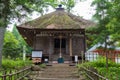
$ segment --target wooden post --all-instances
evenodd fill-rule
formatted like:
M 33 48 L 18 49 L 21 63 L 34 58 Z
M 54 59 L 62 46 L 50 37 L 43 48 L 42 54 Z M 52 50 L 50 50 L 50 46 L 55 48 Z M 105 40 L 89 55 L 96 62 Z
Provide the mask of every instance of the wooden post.
M 84 53 L 85 52 L 81 51 L 82 63 L 84 62 Z
M 52 49 L 51 51 L 52 45 L 52 38 L 50 36 L 49 41 L 50 39 L 49 46 L 49 61 L 51 61 Z
M 72 38 L 70 38 L 69 41 L 69 46 L 70 56 L 72 56 Z
M 60 59 L 62 56 L 62 50 L 61 52 L 62 48 L 61 50 L 62 46 L 62 36 L 60 35 L 59 39 L 60 37 Z
M 69 41 L 69 48 L 70 60 L 71 62 L 69 63 L 72 63 L 72 38 L 70 36 Z
M 3 73 L 2 80 L 6 80 L 7 72 L 8 71 L 4 71 Z
M 85 30 L 84 33 L 84 40 L 83 38 L 84 46 L 84 51 L 82 52 L 86 52 L 87 44 L 86 43 L 86 39 Z
M 26 47 L 24 44 L 23 49 L 23 61 L 27 60 L 26 59 L 26 49 L 25 51 Z
M 13 80 L 12 79 L 13 74 L 12 76 L 12 70 L 10 70 L 9 75 L 9 80 Z
M 35 51 L 36 49 L 36 31 L 34 29 L 34 34 L 33 38 L 34 36 L 33 47 Z

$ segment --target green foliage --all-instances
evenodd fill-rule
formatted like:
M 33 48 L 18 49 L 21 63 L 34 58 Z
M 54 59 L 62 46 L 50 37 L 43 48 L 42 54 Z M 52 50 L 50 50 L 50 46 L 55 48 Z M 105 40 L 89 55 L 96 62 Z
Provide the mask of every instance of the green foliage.
M 114 45 L 117 41 L 118 42 L 120 43 L 120 39 L 119 41 L 120 37 L 119 36 L 120 32 L 119 27 L 120 29 L 120 25 L 119 21 L 120 23 L 120 17 L 119 19 L 120 15 L 118 14 L 120 14 L 119 10 L 120 10 L 119 0 L 114 0 L 116 1 L 112 0 L 93 0 L 92 6 L 95 6 L 96 8 L 96 12 L 94 16 L 95 19 L 98 23 L 97 28 L 92 30 L 93 32 L 96 31 L 97 33 L 97 35 L 89 38 L 93 38 L 91 39 L 95 41 L 92 41 L 92 44 L 89 45 L 91 45 L 95 44 L 99 42 L 101 43 L 105 42 L 105 45 L 108 45 L 106 42 L 107 37 L 106 39 L 106 37 L 111 36 L 112 44 L 109 45 Z M 119 44 L 115 45 L 118 46 L 119 46 Z
M 2 51 L 4 57 L 9 58 L 14 58 L 14 59 L 18 57 L 22 56 L 23 50 L 23 46 L 26 46 L 26 53 L 31 53 L 31 49 L 26 43 L 19 33 L 16 28 L 16 27 L 15 25 L 12 32 L 8 31 L 6 31 L 4 39 L 3 49 L 3 53 Z
M 106 65 L 106 59 L 102 57 L 99 58 L 99 59 L 93 62 L 88 62 L 81 64 L 78 65 L 79 68 L 84 67 L 88 68 L 92 67 L 97 70 L 99 74 L 109 79 L 110 80 L 114 80 L 118 79 L 119 80 L 120 79 L 119 74 L 120 76 L 120 64 L 116 64 L 116 63 L 109 60 L 108 63 L 108 70 L 107 72 Z
M 70 12 L 75 5 L 76 1 L 75 3 L 75 0 L 63 0 L 62 2 L 61 0 L 61 5 L 62 3 L 65 7 L 68 13 L 69 12 Z
M 92 62 L 92 66 L 95 67 L 99 68 L 100 67 L 106 67 L 106 59 L 102 57 L 101 57 L 96 61 Z M 120 65 L 115 63 L 116 62 L 113 62 L 109 60 L 108 63 L 108 67 L 119 67 Z
M 26 46 L 25 51 L 26 49 L 26 53 L 31 53 L 32 48 L 30 47 L 29 46 L 25 41 L 23 37 L 21 36 L 16 27 L 16 25 L 14 25 L 13 30 L 12 32 L 14 36 L 17 40 L 19 43 L 18 42 L 19 48 L 20 53 L 23 53 L 23 46 Z
M 120 15 L 120 11 L 119 13 L 120 7 L 119 3 L 120 1 L 118 0 L 114 0 L 116 1 L 112 1 L 112 5 L 109 10 L 109 14 L 108 14 L 110 17 L 110 21 L 107 25 L 107 28 L 110 29 L 108 30 L 112 32 L 112 35 L 111 33 L 113 40 L 117 41 L 116 40 L 120 42 L 119 40 L 120 38 L 119 36 L 120 32 L 119 27 L 120 29 L 120 22 L 119 24 L 120 20 L 120 17 L 119 19 Z
M 18 45 L 19 42 L 18 41 L 11 32 L 7 31 L 6 31 L 4 39 L 3 50 L 3 54 L 6 58 L 10 57 L 11 58 L 17 58 L 15 57 L 19 56 L 19 43 Z
M 7 69 L 15 69 L 19 68 L 33 64 L 32 63 L 32 62 L 28 60 L 24 61 L 19 59 L 15 60 L 9 59 L 3 59 L 2 62 L 2 68 L 6 70 Z

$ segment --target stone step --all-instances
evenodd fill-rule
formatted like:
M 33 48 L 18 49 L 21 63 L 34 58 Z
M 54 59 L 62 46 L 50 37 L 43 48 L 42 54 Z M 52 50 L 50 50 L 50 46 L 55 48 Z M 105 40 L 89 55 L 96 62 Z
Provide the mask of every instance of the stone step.
M 78 78 L 78 76 L 65 75 L 43 75 L 40 77 L 52 78 Z
M 48 70 L 44 70 L 44 72 L 67 72 L 65 71 L 70 72 L 74 72 L 78 69 L 75 70 L 73 69 L 62 69 L 64 70 L 56 69 L 46 69 Z
M 65 71 L 67 72 L 62 71 L 64 72 L 43 72 L 40 74 L 46 74 L 44 75 L 49 74 L 54 74 L 52 75 L 56 74 L 54 75 L 59 74 L 74 74 L 78 72 L 71 72 Z
M 44 75 L 33 75 L 35 76 L 30 76 L 31 80 L 32 79 L 45 78 L 72 78 L 76 79 L 80 77 L 76 76 L 66 75 L 56 75 L 58 76 L 54 75 L 55 76 L 48 75 L 44 76 L 46 75 L 42 76 Z
M 55 68 L 60 69 L 62 69 L 60 70 L 65 69 L 78 69 L 75 67 L 46 67 L 45 70 L 48 69 L 57 69 Z
M 49 74 L 54 74 L 52 75 L 56 74 L 54 75 L 61 74 L 72 74 L 70 75 L 75 74 L 77 74 L 77 72 L 32 72 L 31 75 L 42 74 L 46 75 Z
M 77 78 L 75 79 L 75 78 L 37 78 L 37 79 L 35 79 L 35 80 L 82 80 Z M 34 79 L 33 79 L 34 80 Z
M 30 76 L 31 80 L 84 80 L 84 78 L 80 78 L 82 79 L 78 78 L 81 76 L 78 74 L 78 69 L 74 66 L 70 66 L 67 64 L 52 64 L 52 66 L 48 66 L 44 69 L 41 71 L 32 71 L 31 75 Z

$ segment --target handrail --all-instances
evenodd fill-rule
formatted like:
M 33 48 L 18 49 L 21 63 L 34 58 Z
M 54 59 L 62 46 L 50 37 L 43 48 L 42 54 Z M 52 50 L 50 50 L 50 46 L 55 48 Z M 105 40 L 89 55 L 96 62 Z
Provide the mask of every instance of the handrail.
M 84 67 L 82 67 L 83 69 L 89 72 L 90 72 L 98 77 L 103 80 L 108 80 L 108 79 L 100 75 L 95 72 L 88 69 Z M 96 80 L 95 79 L 91 77 L 88 73 L 86 73 L 87 77 L 88 77 L 92 80 Z
M 27 67 L 27 68 L 20 70 L 16 72 L 12 72 L 12 70 L 10 70 L 10 71 L 7 75 L 7 71 L 6 71 L 1 75 L 0 76 L 0 80 L 8 80 L 6 79 L 10 80 L 20 80 L 26 76 L 29 75 L 31 68 L 32 67 Z M 13 78 L 14 76 L 14 79 Z

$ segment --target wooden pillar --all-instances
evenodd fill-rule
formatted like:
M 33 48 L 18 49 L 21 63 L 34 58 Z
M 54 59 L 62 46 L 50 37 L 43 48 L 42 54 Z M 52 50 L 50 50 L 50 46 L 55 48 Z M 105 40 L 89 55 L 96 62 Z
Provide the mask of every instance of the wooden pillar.
M 84 51 L 82 52 L 83 56 L 83 60 L 85 60 L 85 54 L 84 54 L 86 51 L 87 44 L 86 43 L 86 39 L 85 30 L 84 32 L 84 40 L 83 38 L 84 42 Z
M 36 50 L 36 35 L 34 35 L 34 39 L 33 46 L 34 50 Z
M 49 61 L 53 60 L 52 59 L 52 38 L 50 36 L 49 41 Z
M 62 56 L 62 50 L 61 52 L 62 48 L 61 50 L 62 46 L 62 36 L 60 35 L 59 39 L 60 37 L 60 59 Z
M 70 36 L 69 43 L 69 48 L 70 56 L 72 56 L 72 38 Z
M 84 42 L 84 52 L 86 52 L 86 46 L 87 48 L 86 40 L 86 36 L 84 31 L 84 40 L 83 38 Z
M 73 56 L 72 51 L 72 38 L 70 36 L 69 41 L 69 49 L 70 59 L 70 63 L 72 63 L 72 54 Z
M 36 50 L 36 31 L 34 29 L 34 37 L 33 35 L 34 39 L 33 46 L 34 50 Z

